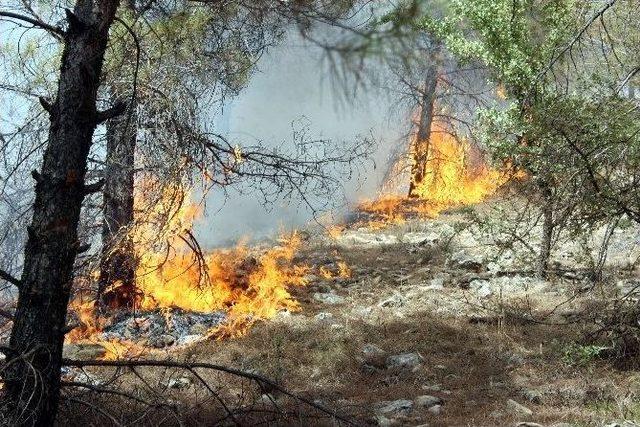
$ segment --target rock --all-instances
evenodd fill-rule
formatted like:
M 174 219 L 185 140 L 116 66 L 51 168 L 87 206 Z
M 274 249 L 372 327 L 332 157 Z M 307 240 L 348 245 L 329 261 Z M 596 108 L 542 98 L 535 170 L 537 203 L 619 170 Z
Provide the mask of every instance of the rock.
M 540 391 L 533 389 L 527 389 L 523 391 L 523 396 L 530 402 L 537 404 L 541 404 L 543 395 Z
M 391 420 L 384 416 L 380 415 L 379 415 L 375 417 L 375 420 L 378 426 L 383 427 L 390 427 L 393 425 L 392 420 Z
M 511 399 L 510 399 L 506 401 L 506 406 L 509 411 L 515 414 L 520 415 L 531 416 L 533 413 L 533 411 L 525 406 Z
M 403 305 L 404 303 L 403 298 L 399 295 L 395 295 L 382 301 L 377 305 L 380 307 L 387 308 L 394 307 L 398 307 Z
M 98 344 L 65 344 L 63 348 L 63 357 L 68 359 L 83 360 L 90 360 L 101 359 L 107 354 L 107 350 L 102 346 Z
M 396 355 L 389 356 L 386 360 L 386 365 L 388 369 L 402 368 L 413 369 L 421 365 L 422 361 L 422 357 L 416 353 L 405 353 Z
M 166 384 L 168 388 L 177 389 L 183 389 L 189 387 L 192 383 L 190 378 L 186 377 L 181 377 L 177 378 L 174 378 L 169 380 L 167 384 Z
M 437 277 L 430 280 L 428 285 L 423 288 L 424 290 L 437 291 L 444 289 L 444 287 L 445 279 L 441 277 Z
M 480 256 L 474 255 L 469 254 L 464 251 L 459 251 L 452 255 L 449 261 L 450 265 L 461 269 L 477 271 L 481 271 L 483 267 L 483 260 Z
M 157 337 L 149 339 L 150 346 L 151 345 L 156 348 L 162 348 L 170 346 L 174 344 L 175 342 L 175 337 L 171 335 L 167 334 L 163 334 Z
M 330 305 L 340 304 L 344 302 L 344 298 L 334 293 L 331 292 L 327 293 L 314 293 L 313 298 L 317 301 L 325 304 Z
M 424 408 L 430 408 L 434 406 L 442 406 L 444 403 L 443 399 L 435 396 L 429 395 L 423 395 L 415 398 L 414 402 L 415 402 L 416 406 Z
M 387 353 L 382 349 L 374 344 L 369 344 L 364 345 L 361 352 L 365 363 L 374 367 L 383 368 L 385 365 L 385 361 L 387 357 Z
M 413 402 L 410 400 L 402 399 L 392 401 L 387 401 L 379 402 L 377 406 L 376 412 L 383 415 L 392 414 L 408 414 L 413 408 Z
M 332 313 L 326 312 L 320 312 L 314 316 L 314 319 L 321 322 L 324 322 L 332 320 L 334 317 Z
M 428 411 L 429 412 L 434 415 L 439 415 L 442 413 L 443 409 L 442 405 L 434 405 L 429 408 Z
M 516 424 L 515 427 L 544 427 L 543 425 L 533 422 L 520 422 Z
M 469 288 L 477 294 L 481 298 L 487 298 L 493 294 L 493 290 L 489 282 L 485 280 L 474 280 L 469 283 Z

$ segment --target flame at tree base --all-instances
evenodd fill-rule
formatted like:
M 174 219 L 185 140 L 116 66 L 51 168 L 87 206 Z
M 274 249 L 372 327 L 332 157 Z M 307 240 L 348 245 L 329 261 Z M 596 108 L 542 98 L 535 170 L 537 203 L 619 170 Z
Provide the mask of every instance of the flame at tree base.
M 158 210 L 169 211 L 170 223 L 167 227 L 165 244 L 153 250 L 142 251 L 143 242 L 162 242 L 162 234 L 158 239 L 158 231 L 146 226 L 132 230 L 130 238 L 136 245 L 139 261 L 136 273 L 137 304 L 135 311 L 162 311 L 178 309 L 196 313 L 225 312 L 225 322 L 206 332 L 205 336 L 218 338 L 243 335 L 256 321 L 272 318 L 282 310 L 296 311 L 301 308 L 290 292 L 291 288 L 307 285 L 308 267 L 295 262 L 294 258 L 301 245 L 301 238 L 295 233 L 288 237 L 280 239 L 280 244 L 265 250 L 255 250 L 242 243 L 232 249 L 201 253 L 190 233 L 195 218 L 200 212 L 194 205 L 182 203 L 172 210 L 166 206 L 159 206 Z M 70 305 L 70 311 L 75 314 L 79 325 L 67 335 L 67 343 L 98 343 L 108 351 L 104 358 L 112 359 L 147 350 L 125 339 L 105 339 L 103 332 L 109 327 L 113 319 L 97 316 L 95 298 L 84 299 L 77 297 Z M 108 291 L 117 292 L 119 283 L 114 283 Z
M 406 170 L 416 170 L 416 146 L 424 141 L 417 141 L 415 135 L 411 143 L 409 155 L 396 163 L 393 167 L 391 180 L 384 185 L 385 190 L 381 196 L 374 200 L 364 200 L 358 205 L 358 210 L 371 216 L 365 225 L 370 228 L 381 228 L 391 224 L 401 223 L 412 217 L 421 218 L 435 218 L 446 209 L 479 203 L 495 193 L 499 188 L 512 179 L 524 177 L 522 173 L 516 171 L 508 164 L 501 170 L 493 169 L 485 163 L 480 152 L 467 141 L 458 139 L 446 129 L 433 123 L 428 143 L 428 153 L 425 159 L 420 160 L 424 164 L 418 165 L 422 170 L 421 179 L 418 183 L 415 176 L 406 179 Z M 406 181 L 412 182 L 410 195 L 400 195 L 398 179 L 403 177 Z

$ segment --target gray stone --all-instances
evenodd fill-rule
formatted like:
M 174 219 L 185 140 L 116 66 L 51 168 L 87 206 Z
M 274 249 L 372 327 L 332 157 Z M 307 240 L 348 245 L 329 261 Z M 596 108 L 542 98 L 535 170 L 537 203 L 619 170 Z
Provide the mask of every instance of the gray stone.
M 455 267 L 462 269 L 478 271 L 482 269 L 483 264 L 483 260 L 480 256 L 474 255 L 469 254 L 464 251 L 460 251 L 453 254 L 450 259 L 450 264 Z
M 149 343 L 154 347 L 157 348 L 162 348 L 170 346 L 174 344 L 175 342 L 175 337 L 171 335 L 167 334 L 162 334 L 162 335 L 150 339 Z
M 63 357 L 68 359 L 81 360 L 90 360 L 101 359 L 107 354 L 107 350 L 102 346 L 98 344 L 66 344 L 63 348 Z
M 528 401 L 533 403 L 538 404 L 542 403 L 542 399 L 543 395 L 540 391 L 533 389 L 526 389 L 523 391 L 523 395 Z
M 377 305 L 380 307 L 387 308 L 394 307 L 398 307 L 403 306 L 404 302 L 401 296 L 397 295 L 395 295 L 382 301 Z
M 469 285 L 470 289 L 474 291 L 480 298 L 487 298 L 493 294 L 493 290 L 489 282 L 485 280 L 472 280 Z
M 390 427 L 395 424 L 393 424 L 392 420 L 391 420 L 384 416 L 380 415 L 379 415 L 375 417 L 375 421 L 376 420 L 378 426 L 383 427 Z
M 192 383 L 190 378 L 186 377 L 180 377 L 178 378 L 174 378 L 168 381 L 167 386 L 168 388 L 177 389 L 183 389 L 189 387 Z
M 332 313 L 326 312 L 320 312 L 314 316 L 314 320 L 315 319 L 319 321 L 324 322 L 332 320 L 334 317 Z
M 422 361 L 421 356 L 416 353 L 402 353 L 404 354 L 393 355 L 388 357 L 386 361 L 386 366 L 391 369 L 398 368 L 403 368 L 412 369 L 417 367 L 421 365 Z
M 313 298 L 317 301 L 325 304 L 330 305 L 340 304 L 344 302 L 344 298 L 334 293 L 314 293 Z
M 439 415 L 442 413 L 443 409 L 442 405 L 434 405 L 429 408 L 428 411 L 429 412 L 433 415 Z
M 424 408 L 429 408 L 433 406 L 439 405 L 443 405 L 444 401 L 440 398 L 436 396 L 428 395 L 423 395 L 415 398 L 415 402 L 416 406 Z
M 382 349 L 374 344 L 368 343 L 363 346 L 362 351 L 363 358 L 365 363 L 372 366 L 376 367 L 381 368 L 385 366 L 385 361 L 387 357 L 387 353 Z
M 444 289 L 444 287 L 445 279 L 441 277 L 437 277 L 430 280 L 428 285 L 422 289 L 426 290 L 436 291 Z
M 533 413 L 533 411 L 525 406 L 515 401 L 515 400 L 510 399 L 506 401 L 506 405 L 507 409 L 512 413 L 519 415 L 531 416 Z
M 410 412 L 413 408 L 413 402 L 410 400 L 402 399 L 392 401 L 385 401 L 379 402 L 376 412 L 383 415 L 392 414 L 406 414 Z

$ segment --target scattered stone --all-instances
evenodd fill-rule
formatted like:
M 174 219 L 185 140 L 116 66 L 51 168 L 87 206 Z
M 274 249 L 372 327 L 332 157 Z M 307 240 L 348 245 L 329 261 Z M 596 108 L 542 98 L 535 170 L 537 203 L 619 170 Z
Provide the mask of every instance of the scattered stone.
M 477 255 L 473 255 L 469 254 L 464 251 L 460 251 L 453 254 L 449 260 L 451 265 L 461 269 L 470 270 L 478 272 L 482 270 L 483 266 L 483 259 Z
M 149 340 L 149 344 L 154 347 L 157 348 L 164 348 L 173 345 L 175 342 L 175 337 L 172 335 L 167 334 L 163 334 L 161 335 L 153 338 Z
M 362 349 L 362 353 L 365 363 L 372 366 L 379 368 L 383 368 L 385 365 L 385 361 L 387 357 L 387 353 L 382 349 L 374 344 L 365 344 L 365 345 Z
M 428 412 L 436 416 L 441 414 L 443 410 L 443 409 L 442 405 L 435 405 L 428 408 Z
M 177 389 L 183 389 L 189 387 L 192 383 L 190 378 L 186 377 L 181 377 L 177 378 L 174 378 L 169 380 L 167 384 L 166 384 L 168 388 Z
M 103 358 L 107 354 L 107 350 L 102 346 L 98 344 L 65 344 L 63 348 L 63 357 L 67 359 L 82 360 L 94 360 Z
M 515 401 L 515 400 L 510 399 L 506 401 L 506 406 L 509 411 L 515 414 L 529 416 L 533 415 L 533 411 L 525 406 Z
M 523 392 L 523 396 L 530 402 L 537 404 L 541 404 L 543 395 L 540 391 L 533 389 L 525 389 Z
M 390 427 L 393 425 L 392 420 L 391 420 L 384 416 L 380 415 L 379 415 L 375 417 L 375 421 L 376 420 L 378 426 L 383 427 Z
M 331 292 L 327 293 L 314 293 L 313 298 L 317 301 L 325 304 L 330 305 L 340 304 L 344 302 L 344 298 L 334 293 Z
M 389 356 L 386 360 L 386 365 L 388 369 L 402 368 L 413 369 L 421 365 L 422 361 L 422 357 L 416 353 L 405 353 L 396 355 Z
M 416 406 L 424 408 L 430 408 L 434 406 L 442 406 L 444 403 L 443 399 L 435 396 L 429 395 L 423 395 L 415 398 L 415 402 Z
M 413 408 L 413 402 L 410 400 L 402 399 L 392 401 L 383 401 L 378 403 L 376 411 L 377 413 L 385 415 L 388 414 L 408 414 Z
M 380 307 L 388 308 L 393 307 L 398 307 L 403 305 L 404 303 L 403 298 L 399 295 L 395 295 L 382 301 L 377 305 Z
M 474 280 L 469 283 L 469 288 L 477 294 L 481 298 L 487 298 L 493 294 L 493 290 L 489 282 L 485 280 Z
M 334 317 L 332 313 L 326 312 L 321 312 L 317 314 L 313 317 L 318 321 L 319 321 L 323 322 L 332 320 Z
M 438 291 L 444 289 L 444 287 L 445 279 L 441 277 L 437 277 L 430 280 L 428 285 L 423 288 L 425 290 L 429 290 Z

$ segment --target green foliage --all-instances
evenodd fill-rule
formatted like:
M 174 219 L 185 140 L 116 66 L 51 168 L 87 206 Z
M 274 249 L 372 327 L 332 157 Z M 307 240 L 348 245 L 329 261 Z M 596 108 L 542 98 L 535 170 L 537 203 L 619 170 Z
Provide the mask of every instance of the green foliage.
M 562 360 L 566 364 L 573 366 L 578 366 L 582 367 L 590 365 L 596 360 L 600 358 L 603 352 L 607 350 L 607 347 L 592 345 L 582 345 L 573 343 L 564 348 Z

